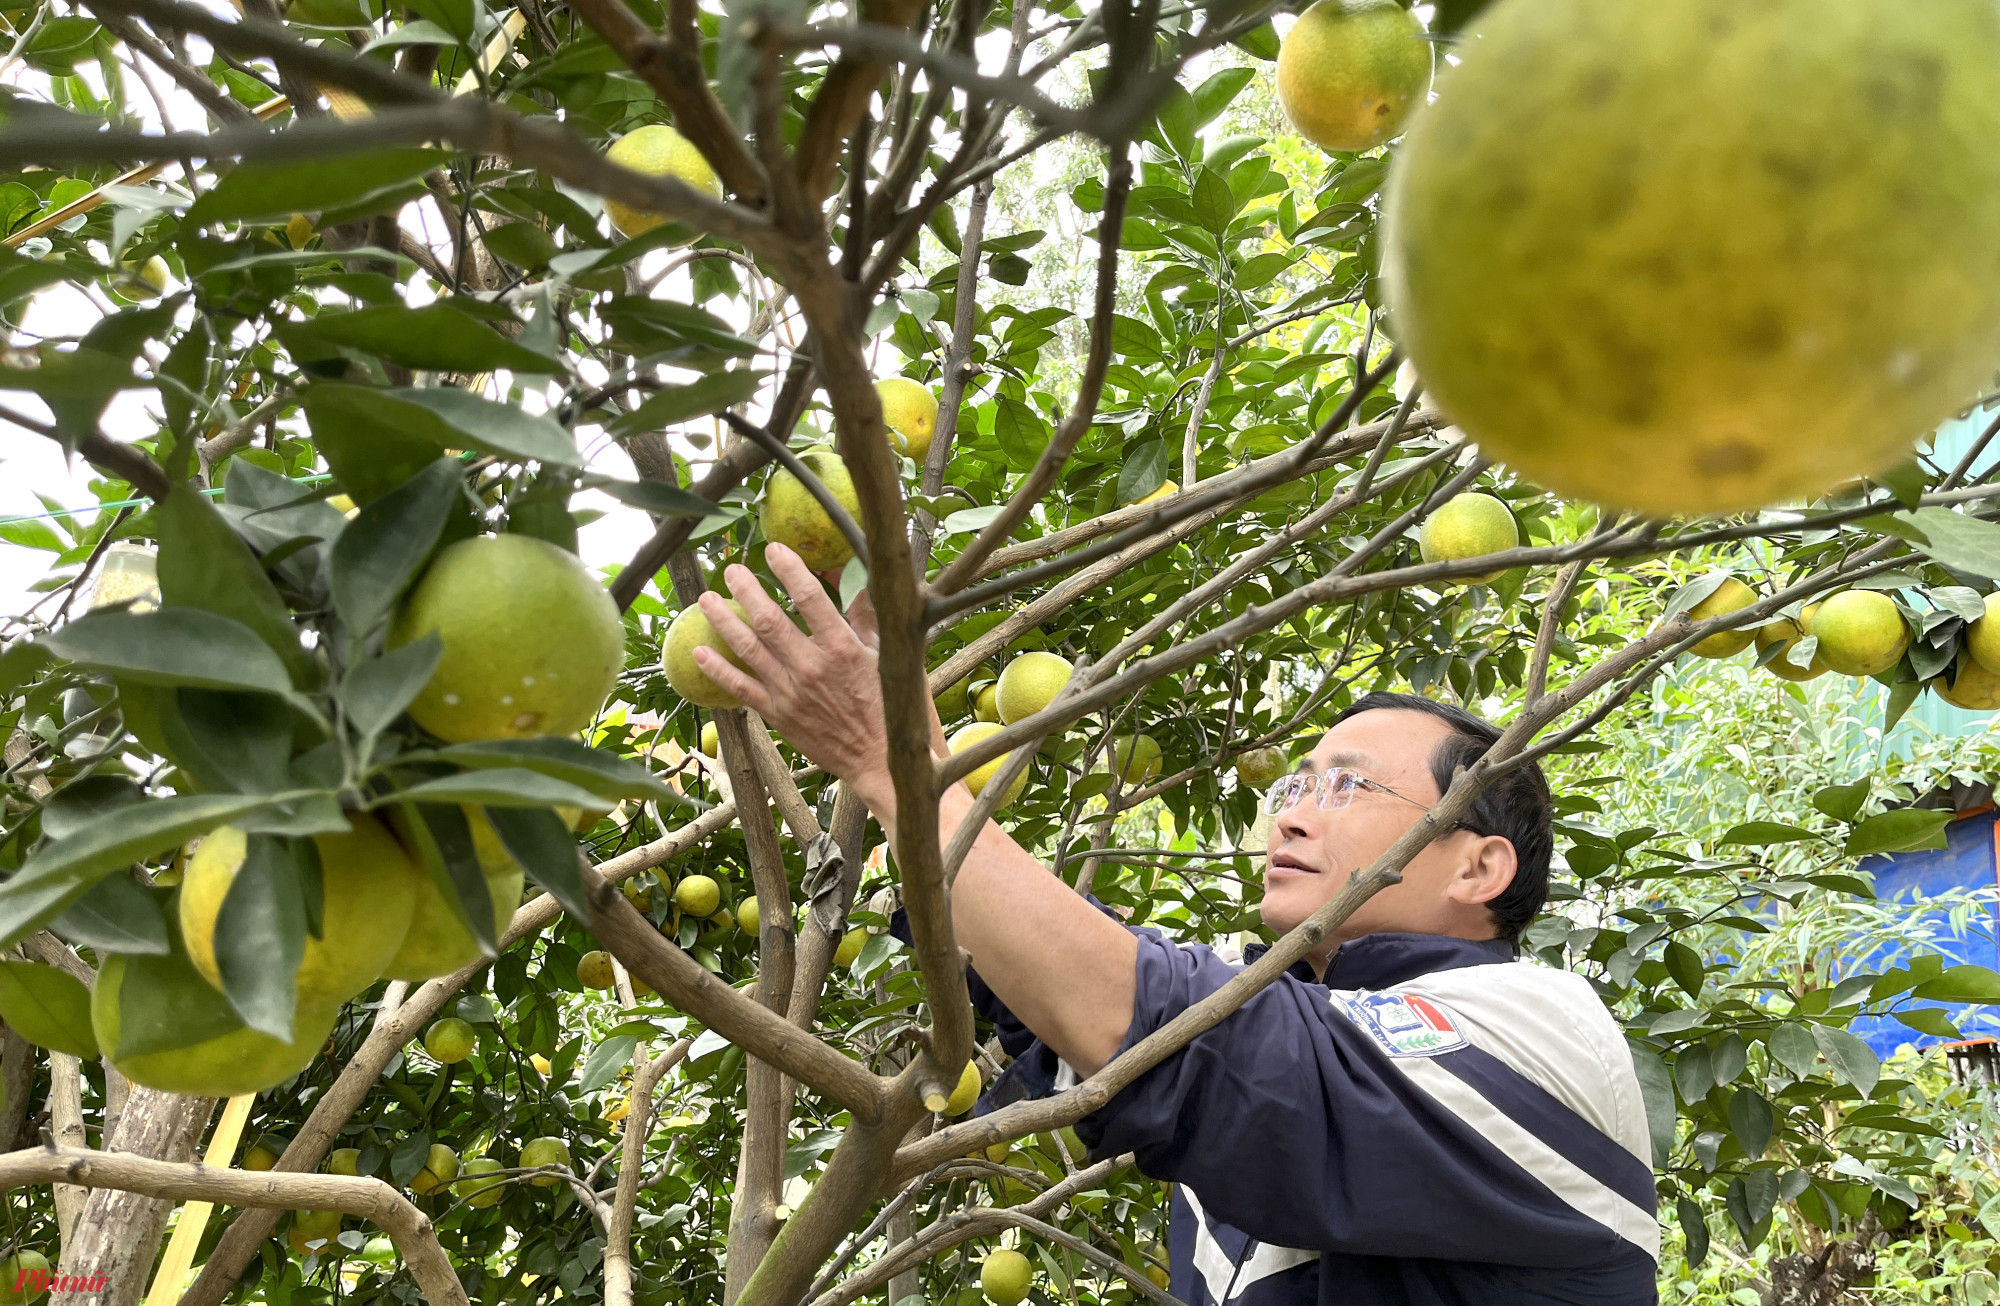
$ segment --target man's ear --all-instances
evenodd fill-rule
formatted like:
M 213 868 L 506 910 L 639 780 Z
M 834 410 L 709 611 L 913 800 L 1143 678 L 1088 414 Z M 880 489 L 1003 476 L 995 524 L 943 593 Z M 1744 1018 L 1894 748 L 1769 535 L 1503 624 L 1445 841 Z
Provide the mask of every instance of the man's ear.
M 1517 853 L 1511 841 L 1501 836 L 1474 836 L 1474 842 L 1448 889 L 1448 897 L 1469 905 L 1488 903 L 1502 894 L 1511 885 L 1518 869 Z

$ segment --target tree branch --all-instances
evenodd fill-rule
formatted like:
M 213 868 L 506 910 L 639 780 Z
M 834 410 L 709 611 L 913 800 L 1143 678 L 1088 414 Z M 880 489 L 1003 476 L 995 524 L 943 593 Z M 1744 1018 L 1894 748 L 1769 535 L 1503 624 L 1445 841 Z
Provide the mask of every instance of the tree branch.
M 998 516 L 926 587 L 927 607 L 935 612 L 935 597 L 955 594 L 976 575 L 981 564 L 1018 528 L 1042 497 L 1055 485 L 1071 453 L 1089 430 L 1096 412 L 1110 358 L 1116 307 L 1118 253 L 1132 174 L 1129 144 L 1113 143 L 1100 227 L 1094 318 L 1084 370 L 1072 408 L 1031 471 L 1023 479 Z
M 743 144 L 742 133 L 710 90 L 708 75 L 701 62 L 698 32 L 689 40 L 659 37 L 621 0 L 571 0 L 570 6 L 668 106 L 680 131 L 697 147 L 729 192 L 750 207 L 760 207 L 766 199 L 769 177 Z
M 89 1188 L 110 1188 L 163 1199 L 207 1201 L 272 1210 L 305 1209 L 334 1210 L 371 1221 L 390 1235 L 427 1301 L 445 1306 L 469 1306 L 468 1299 L 426 1216 L 386 1182 L 371 1178 L 244 1171 L 157 1160 L 129 1153 L 72 1148 L 20 1150 L 0 1157 L 0 1192 L 27 1184 L 64 1183 Z

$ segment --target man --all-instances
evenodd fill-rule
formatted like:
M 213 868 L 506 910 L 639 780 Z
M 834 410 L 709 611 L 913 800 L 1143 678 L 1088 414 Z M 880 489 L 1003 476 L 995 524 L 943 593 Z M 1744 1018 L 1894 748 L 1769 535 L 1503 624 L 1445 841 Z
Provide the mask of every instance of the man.
M 1513 960 L 1520 932 L 1544 902 L 1551 843 L 1548 789 L 1535 768 L 1506 776 L 1303 963 L 1077 1125 L 1095 1157 L 1133 1152 L 1146 1175 L 1175 1182 L 1170 1248 L 1173 1293 L 1196 1306 L 1417 1306 L 1624 1306 L 1654 1302 L 1658 1231 L 1643 1102 L 1622 1035 L 1585 979 Z M 953 926 L 991 997 L 984 1005 L 1018 1058 L 1002 1094 L 1087 1076 L 1228 981 L 1238 970 L 1209 949 L 1124 926 L 1064 885 L 991 821 L 981 830 L 953 888 Z M 1413 696 L 1372 694 L 1340 716 L 1294 775 L 1272 787 L 1263 918 L 1278 933 L 1295 927 L 1404 833 L 1498 734 L 1478 717 Z M 744 567 L 730 567 L 725 579 L 750 618 L 747 627 L 717 595 L 703 595 L 702 610 L 749 668 L 747 675 L 708 649 L 695 654 L 703 670 L 864 799 L 889 831 L 896 814 L 869 611 L 845 621 L 795 554 L 773 545 L 766 555 L 812 632 L 800 633 Z M 974 800 L 961 783 L 939 803 L 945 839 Z M 948 753 L 934 717 L 934 751 Z

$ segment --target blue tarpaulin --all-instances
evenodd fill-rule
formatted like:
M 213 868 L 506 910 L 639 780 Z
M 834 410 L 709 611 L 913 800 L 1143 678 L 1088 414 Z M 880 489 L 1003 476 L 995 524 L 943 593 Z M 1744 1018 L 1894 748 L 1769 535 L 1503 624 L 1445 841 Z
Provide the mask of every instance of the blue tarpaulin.
M 1878 897 L 1883 900 L 1926 898 L 1971 889 L 1988 889 L 2000 884 L 2000 831 L 1996 831 L 1996 812 L 1990 809 L 1961 816 L 1946 827 L 1947 848 L 1864 858 L 1860 866 L 1872 876 Z M 1950 924 L 1948 911 L 1936 909 L 1934 950 L 1947 956 L 1947 965 L 1972 964 L 2000 970 L 2000 944 L 1996 944 L 1996 924 L 1991 907 L 1957 929 Z M 1891 1017 L 1856 1020 L 1851 1030 L 1885 1058 L 1906 1042 L 1921 1047 L 1949 1041 L 1914 1030 Z M 2000 1009 L 1952 1004 L 1928 1004 L 1942 1006 L 1966 1038 L 2000 1037 Z M 1848 960 L 1842 971 L 1848 975 L 1888 969 L 1909 961 L 1899 950 L 1887 948 Z

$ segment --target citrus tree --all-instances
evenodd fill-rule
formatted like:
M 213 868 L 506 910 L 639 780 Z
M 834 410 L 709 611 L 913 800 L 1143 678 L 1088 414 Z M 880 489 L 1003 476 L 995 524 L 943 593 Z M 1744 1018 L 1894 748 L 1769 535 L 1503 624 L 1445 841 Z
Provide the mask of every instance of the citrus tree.
M 1630 1028 L 1667 1208 L 1699 1261 L 1714 1208 L 1755 1245 L 1781 1204 L 1832 1239 L 1928 1174 L 1915 1098 L 1844 1027 L 1865 1010 L 1945 1033 L 1932 1001 L 2000 998 L 2000 976 L 1927 957 L 1833 983 L 1745 951 L 1767 915 L 1867 896 L 1854 857 L 1936 844 L 1944 818 L 1847 779 L 1814 787 L 1810 814 L 1745 811 L 1679 837 L 1596 810 L 1595 733 L 1688 658 L 1737 658 L 1762 681 L 1872 676 L 1893 719 L 1929 688 L 1965 706 L 2000 707 L 2000 630 L 1985 619 L 2000 549 L 1981 452 L 1934 455 L 1930 428 L 1978 407 L 2000 293 L 1978 250 L 2000 203 L 1982 132 L 2000 41 L 1975 5 L 1859 6 L 1839 24 L 1797 0 L 1735 27 L 1548 0 L 1502 0 L 1428 104 L 1433 59 L 1477 7 L 1317 6 L 1279 41 L 1270 4 L 744 6 L 251 0 L 233 17 L 180 0 L 50 0 L 3 10 L 21 67 L 0 137 L 5 420 L 96 468 L 97 514 L 1 528 L 56 564 L 0 656 L 8 735 L 0 925 L 5 1099 L 1 1156 L 9 1250 L 141 1295 L 174 1199 L 238 1208 L 203 1239 L 187 1303 L 331 1296 L 840 1304 L 871 1294 L 1162 1300 L 1159 1188 L 1067 1129 L 1301 959 L 1505 770 L 1543 759 L 1563 776 L 1567 877 L 1531 948 L 1591 976 Z M 1381 685 L 1455 697 L 1500 719 L 1505 735 L 1387 855 L 1221 990 L 1068 1092 L 963 1116 L 1007 1056 L 974 1016 L 949 910 L 951 876 L 987 817 L 1131 922 L 1214 943 L 1257 933 L 1259 796 L 1342 705 Z M 893 830 L 706 677 L 691 650 L 726 647 L 695 599 L 778 542 L 878 632 L 898 818 Z M 220 1097 L 250 1103 L 241 1169 L 190 1165 Z M 1239 99 L 1273 83 L 1305 142 L 1230 129 Z M 604 582 L 577 552 L 607 510 L 645 539 Z M 1701 185 L 1634 165 L 1636 140 L 1728 166 Z M 935 798 L 960 777 L 979 794 L 966 826 L 940 830 Z M 147 395 L 143 431 L 107 419 L 128 390 Z M 951 758 L 932 757 L 932 711 L 953 726 Z M 1041 210 L 994 196 L 1035 176 Z

